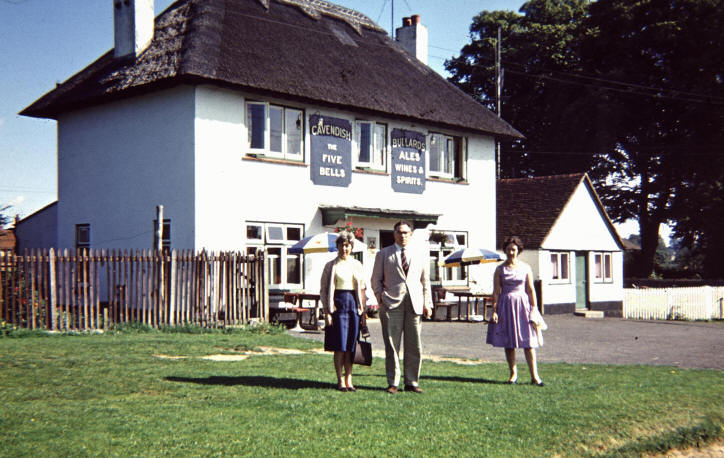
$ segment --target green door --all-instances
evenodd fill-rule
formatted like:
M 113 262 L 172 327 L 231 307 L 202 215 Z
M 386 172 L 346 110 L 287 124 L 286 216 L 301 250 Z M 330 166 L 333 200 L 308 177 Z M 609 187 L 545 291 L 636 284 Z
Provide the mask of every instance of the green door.
M 576 252 L 576 309 L 586 309 L 588 306 L 588 300 L 587 275 L 588 271 L 587 264 L 587 257 L 585 252 Z

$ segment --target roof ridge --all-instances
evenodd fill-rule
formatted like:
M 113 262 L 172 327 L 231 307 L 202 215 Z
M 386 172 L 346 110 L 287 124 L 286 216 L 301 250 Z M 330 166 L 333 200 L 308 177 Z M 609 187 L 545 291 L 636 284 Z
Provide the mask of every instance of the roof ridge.
M 500 182 L 511 182 L 529 180 L 534 180 L 539 181 L 556 179 L 571 178 L 576 178 L 581 179 L 587 172 L 576 172 L 576 173 L 549 175 L 529 177 L 511 178 L 502 178 L 497 180 Z
M 279 3 L 295 6 L 309 16 L 315 19 L 320 19 L 322 15 L 332 17 L 344 21 L 354 29 L 358 34 L 362 35 L 362 27 L 367 28 L 372 30 L 386 32 L 385 30 L 365 15 L 355 10 L 338 5 L 322 0 L 275 0 Z M 259 0 L 262 5 L 268 10 L 270 6 L 270 0 Z

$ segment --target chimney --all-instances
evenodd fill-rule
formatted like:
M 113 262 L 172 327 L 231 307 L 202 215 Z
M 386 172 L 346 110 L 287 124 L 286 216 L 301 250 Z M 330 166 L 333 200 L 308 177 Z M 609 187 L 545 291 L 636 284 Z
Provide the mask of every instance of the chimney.
M 116 58 L 128 56 L 138 57 L 150 44 L 153 38 L 154 32 L 154 0 L 113 0 L 114 16 L 114 37 L 115 41 L 114 56 Z
M 402 27 L 396 29 L 396 33 L 397 41 L 420 61 L 427 65 L 428 55 L 428 32 L 427 27 L 421 24 L 419 15 L 413 15 L 410 17 L 404 17 Z

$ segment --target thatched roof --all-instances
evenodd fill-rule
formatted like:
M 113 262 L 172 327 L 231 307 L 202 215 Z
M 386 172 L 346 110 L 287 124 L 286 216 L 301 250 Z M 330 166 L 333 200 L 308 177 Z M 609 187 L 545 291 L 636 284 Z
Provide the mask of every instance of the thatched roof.
M 359 111 L 373 115 L 388 116 L 440 126 L 515 138 L 523 137 L 515 129 L 406 52 L 399 44 L 391 40 L 379 26 L 360 13 L 319 0 L 178 0 L 156 18 L 154 39 L 148 48 L 136 58 L 116 59 L 110 51 L 25 109 L 23 115 L 56 119 L 64 112 L 181 84 L 213 84 L 294 101 Z
M 569 201 L 577 188 L 582 182 L 591 192 L 595 201 L 615 239 L 621 247 L 622 243 L 614 226 L 607 214 L 587 174 L 583 173 L 514 179 L 502 179 L 497 181 L 496 195 L 497 203 L 497 244 L 500 249 L 505 238 L 511 235 L 516 235 L 520 237 L 525 247 L 532 249 L 540 248 L 543 242 L 550 232 L 565 206 Z

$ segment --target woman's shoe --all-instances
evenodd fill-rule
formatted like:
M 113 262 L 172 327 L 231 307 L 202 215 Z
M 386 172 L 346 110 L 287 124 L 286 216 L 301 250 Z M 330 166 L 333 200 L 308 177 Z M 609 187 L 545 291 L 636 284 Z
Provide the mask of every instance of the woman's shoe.
M 348 389 L 347 388 L 342 386 L 338 386 L 337 389 L 339 391 L 344 392 L 348 392 Z
M 355 392 L 358 390 L 354 387 L 348 387 L 347 390 L 351 392 Z
M 509 380 L 505 383 L 511 385 L 516 385 L 517 383 L 517 379 L 515 380 Z
M 531 380 L 531 384 L 534 385 L 541 387 L 545 386 L 544 382 L 541 380 L 537 382 L 535 380 Z

